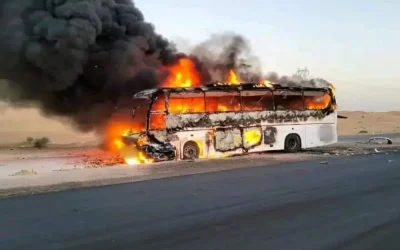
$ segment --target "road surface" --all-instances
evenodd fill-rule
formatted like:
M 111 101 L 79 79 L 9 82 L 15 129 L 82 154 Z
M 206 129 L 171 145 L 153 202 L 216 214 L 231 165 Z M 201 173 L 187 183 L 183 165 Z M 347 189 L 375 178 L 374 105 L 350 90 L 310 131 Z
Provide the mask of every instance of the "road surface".
M 400 133 L 383 133 L 381 134 L 368 134 L 348 135 L 342 135 L 338 136 L 338 142 L 347 142 L 351 143 L 360 142 L 366 142 L 372 137 L 386 137 L 390 138 L 395 142 L 399 142 L 400 140 Z
M 400 249 L 400 215 L 400 153 L 373 155 L 331 159 L 325 164 L 318 162 L 286 163 L 274 166 L 240 169 L 103 187 L 92 188 L 31 196 L 9 198 L 0 200 L 0 243 L 1 249 L 147 249 L 208 249 L 341 249 Z

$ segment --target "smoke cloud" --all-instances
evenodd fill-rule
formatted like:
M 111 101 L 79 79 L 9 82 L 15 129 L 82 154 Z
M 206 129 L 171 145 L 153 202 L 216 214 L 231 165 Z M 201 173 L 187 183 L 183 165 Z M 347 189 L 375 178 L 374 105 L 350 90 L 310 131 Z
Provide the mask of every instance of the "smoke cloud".
M 241 80 L 250 82 L 260 78 L 262 75 L 259 58 L 252 53 L 250 43 L 247 39 L 240 35 L 235 33 L 228 32 L 226 33 L 212 35 L 209 39 L 195 46 L 190 53 L 191 56 L 196 58 L 202 67 L 207 69 L 207 74 L 206 81 L 218 81 L 222 82 L 226 80 L 226 76 L 230 70 L 236 72 Z
M 135 92 L 156 86 L 160 79 L 155 69 L 173 60 L 176 52 L 173 45 L 155 32 L 153 25 L 145 21 L 143 15 L 130 0 L 41 0 L 2 0 L 0 6 L 0 79 L 6 79 L 8 82 L 0 82 L 0 89 L 8 88 L 14 94 L 7 97 L 7 101 L 13 103 L 32 103 L 39 106 L 45 114 L 71 117 L 82 131 L 87 131 L 101 127 L 117 103 L 121 100 L 131 97 Z
M 1 0 L 0 5 L 0 80 L 0 98 L 15 105 L 38 105 L 45 115 L 67 117 L 82 131 L 101 130 L 118 104 L 128 100 L 138 91 L 158 86 L 167 75 L 159 69 L 183 57 L 189 57 L 195 62 L 204 82 L 223 81 L 230 70 L 234 70 L 243 81 L 252 81 L 260 79 L 262 75 L 259 59 L 252 52 L 248 40 L 238 34 L 228 33 L 216 35 L 194 47 L 189 56 L 178 52 L 172 43 L 156 33 L 154 26 L 146 21 L 142 13 L 131 0 Z M 281 77 L 271 73 L 268 77 L 282 84 L 300 83 L 286 77 Z

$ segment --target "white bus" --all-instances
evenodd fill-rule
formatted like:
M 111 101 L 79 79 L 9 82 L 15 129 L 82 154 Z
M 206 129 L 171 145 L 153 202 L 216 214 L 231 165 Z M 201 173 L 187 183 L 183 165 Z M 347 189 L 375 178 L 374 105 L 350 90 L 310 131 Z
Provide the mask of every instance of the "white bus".
M 296 152 L 302 149 L 332 144 L 337 142 L 337 118 L 336 103 L 333 88 L 291 88 L 274 85 L 274 87 L 260 87 L 252 83 L 230 86 L 210 85 L 199 88 L 165 88 L 146 90 L 134 95 L 133 102 L 135 107 L 132 115 L 133 129 L 123 135 L 123 142 L 127 145 L 133 145 L 143 151 L 146 156 L 157 161 L 202 158 L 210 158 L 274 150 L 283 150 L 287 152 Z

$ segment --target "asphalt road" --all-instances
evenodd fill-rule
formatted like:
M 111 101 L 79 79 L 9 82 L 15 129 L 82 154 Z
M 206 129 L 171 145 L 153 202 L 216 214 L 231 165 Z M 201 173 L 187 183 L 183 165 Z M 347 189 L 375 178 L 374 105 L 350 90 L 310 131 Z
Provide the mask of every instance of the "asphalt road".
M 383 133 L 381 134 L 368 134 L 348 135 L 344 135 L 338 136 L 338 141 L 341 142 L 366 142 L 372 137 L 387 137 L 391 139 L 395 142 L 396 142 L 400 141 L 400 133 Z
M 164 249 L 201 250 L 219 249 L 308 249 L 400 249 L 400 154 L 383 154 L 372 156 L 356 156 L 348 158 L 329 160 L 327 165 L 316 162 L 288 163 L 274 166 L 240 169 L 119 185 L 4 199 L 0 200 L 0 249 L 16 249 Z

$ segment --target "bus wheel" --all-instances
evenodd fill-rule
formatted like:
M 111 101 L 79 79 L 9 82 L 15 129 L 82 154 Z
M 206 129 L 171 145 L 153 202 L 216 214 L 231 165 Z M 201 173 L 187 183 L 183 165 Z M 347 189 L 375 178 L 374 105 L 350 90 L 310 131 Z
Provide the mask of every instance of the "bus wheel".
M 183 159 L 187 160 L 188 159 L 195 159 L 199 158 L 199 148 L 197 144 L 198 143 L 192 142 L 194 141 L 189 141 L 184 144 L 183 151 Z
M 284 148 L 285 152 L 292 153 L 298 152 L 301 148 L 301 142 L 300 137 L 296 134 L 290 134 L 286 137 L 285 141 L 285 145 Z

